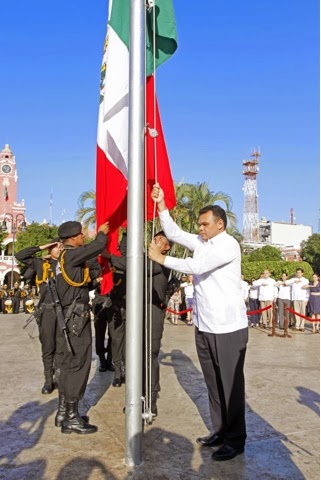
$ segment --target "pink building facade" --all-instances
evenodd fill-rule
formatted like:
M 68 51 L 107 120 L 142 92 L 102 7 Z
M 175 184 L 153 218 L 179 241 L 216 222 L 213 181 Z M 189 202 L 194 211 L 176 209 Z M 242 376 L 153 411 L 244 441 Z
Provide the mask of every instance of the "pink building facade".
M 7 235 L 2 244 L 0 259 L 0 285 L 6 283 L 10 289 L 15 280 L 20 283 L 20 271 L 17 263 L 14 257 L 14 245 L 16 233 L 20 230 L 22 225 L 25 220 L 25 207 L 24 200 L 17 202 L 18 178 L 15 157 L 8 144 L 6 144 L 0 153 L 0 181 L 1 185 L 0 198 L 0 229 L 5 223 L 7 228 Z

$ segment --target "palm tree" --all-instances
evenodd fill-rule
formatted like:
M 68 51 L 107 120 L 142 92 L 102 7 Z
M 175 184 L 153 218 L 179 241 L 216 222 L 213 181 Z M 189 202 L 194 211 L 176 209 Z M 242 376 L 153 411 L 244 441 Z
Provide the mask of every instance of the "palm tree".
M 188 209 L 189 195 L 190 190 L 189 188 L 189 184 L 184 184 L 182 180 L 177 184 L 175 184 L 176 205 L 171 213 L 174 220 L 181 228 L 185 230 L 187 225 L 189 224 L 189 214 Z
M 198 214 L 200 209 L 205 206 L 222 203 L 226 211 L 228 222 L 228 232 L 237 236 L 236 221 L 236 215 L 231 211 L 232 205 L 232 201 L 229 195 L 220 191 L 215 193 L 209 190 L 209 185 L 205 182 L 194 184 L 180 182 L 175 186 L 177 204 L 171 212 L 174 220 L 182 229 L 193 233 L 198 231 Z M 89 190 L 81 194 L 78 201 L 79 208 L 76 212 L 76 217 L 87 229 L 96 225 L 96 194 L 94 190 Z M 146 237 L 150 238 L 152 229 L 149 221 L 145 233 Z M 159 220 L 156 218 L 156 230 L 159 230 Z M 90 207 L 84 205 L 90 200 Z
M 96 224 L 96 193 L 93 189 L 82 193 L 78 200 L 78 208 L 76 212 L 76 219 L 83 224 L 86 229 L 94 228 Z M 90 206 L 85 206 L 86 202 L 90 202 Z
M 235 225 L 234 227 L 229 227 L 226 229 L 228 234 L 235 238 L 242 247 L 242 243 L 244 240 L 244 238 L 238 229 L 237 229 Z
M 177 205 L 174 209 L 173 216 L 175 220 L 180 219 L 180 223 L 183 229 L 193 232 L 197 232 L 198 224 L 198 215 L 199 211 L 202 207 L 219 203 L 223 203 L 227 215 L 229 228 L 234 229 L 236 224 L 236 215 L 231 211 L 232 205 L 232 201 L 229 195 L 220 191 L 215 193 L 211 192 L 207 183 L 203 182 L 197 184 L 179 183 L 176 187 Z

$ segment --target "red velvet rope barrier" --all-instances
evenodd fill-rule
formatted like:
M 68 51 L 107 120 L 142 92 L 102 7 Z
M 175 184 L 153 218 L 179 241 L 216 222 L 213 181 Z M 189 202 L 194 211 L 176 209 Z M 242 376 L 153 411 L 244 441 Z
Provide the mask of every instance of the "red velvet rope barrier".
M 320 322 L 320 318 L 313 319 L 304 315 L 301 314 L 297 312 L 292 309 L 287 307 L 286 310 L 287 310 L 291 313 L 296 315 L 307 320 L 311 322 Z
M 192 308 L 181 311 L 175 311 L 168 308 L 166 308 L 166 312 L 167 311 L 174 314 L 181 315 L 189 312 L 193 310 Z
M 291 313 L 296 315 L 307 320 L 311 322 L 320 322 L 320 318 L 314 319 L 311 318 L 294 311 L 293 309 L 287 307 L 286 310 L 287 310 Z M 272 304 L 268 306 L 258 310 L 251 311 L 247 311 L 247 315 L 249 316 L 251 315 L 258 314 L 271 308 L 272 308 Z M 177 315 L 181 315 L 189 312 L 193 310 L 192 308 L 181 311 L 177 311 L 167 308 L 166 307 L 166 311 Z
M 268 306 L 258 310 L 251 311 L 247 311 L 247 314 L 248 316 L 260 313 L 269 309 L 272 308 L 272 305 L 270 305 Z
M 167 311 L 174 314 L 180 315 L 184 314 L 193 310 L 191 307 L 191 309 L 187 309 L 182 311 L 175 311 L 171 309 L 167 308 L 166 307 L 166 311 Z M 247 312 L 247 315 L 253 315 L 259 313 L 260 313 L 273 307 L 270 305 L 268 306 L 258 310 Z

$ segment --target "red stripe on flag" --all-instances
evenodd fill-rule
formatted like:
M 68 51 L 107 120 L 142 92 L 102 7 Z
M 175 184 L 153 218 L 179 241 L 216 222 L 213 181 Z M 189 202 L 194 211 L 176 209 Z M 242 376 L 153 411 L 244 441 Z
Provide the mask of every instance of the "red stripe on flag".
M 156 125 L 154 125 L 154 77 L 151 76 L 146 79 L 146 120 L 148 127 L 156 129 L 158 134 L 156 138 L 156 158 L 155 160 L 154 138 L 147 132 L 146 144 L 147 158 L 147 170 L 146 191 L 145 193 L 147 201 L 147 220 L 152 220 L 154 212 L 154 203 L 151 198 L 151 190 L 157 180 L 164 191 L 167 209 L 172 209 L 176 204 L 175 190 L 164 136 L 159 111 L 157 99 L 156 100 Z
M 96 219 L 98 228 L 104 222 L 109 221 L 110 229 L 108 236 L 108 250 L 113 254 L 119 255 L 118 246 L 118 228 L 124 224 L 126 220 L 127 208 L 127 181 L 122 174 L 107 158 L 104 152 L 97 145 L 96 176 Z M 103 280 L 100 287 L 102 295 L 108 293 L 113 287 L 113 283 L 112 274 L 109 268 L 107 260 L 101 258 L 100 265 L 101 263 Z
M 119 255 L 118 246 L 118 228 L 126 226 L 127 220 L 127 181 L 122 174 L 108 159 L 102 149 L 97 146 L 96 181 L 96 205 L 97 227 L 106 221 L 109 221 L 110 227 L 110 231 L 108 235 L 108 249 L 112 254 Z M 154 79 L 152 76 L 147 78 L 146 87 L 146 117 L 148 126 L 157 130 L 156 145 L 156 160 L 155 157 L 154 139 L 148 132 L 146 135 L 146 142 L 145 146 L 147 153 L 146 177 L 145 186 L 145 196 L 147 203 L 147 220 L 152 220 L 154 212 L 154 203 L 151 198 L 151 192 L 153 186 L 157 180 L 164 191 L 166 200 L 166 205 L 170 209 L 176 205 L 175 190 L 170 167 L 157 101 L 156 102 L 156 125 L 154 125 Z M 107 261 L 102 260 L 101 263 L 104 269 L 103 280 L 101 287 L 102 294 L 108 293 L 112 287 L 112 275 L 109 270 Z

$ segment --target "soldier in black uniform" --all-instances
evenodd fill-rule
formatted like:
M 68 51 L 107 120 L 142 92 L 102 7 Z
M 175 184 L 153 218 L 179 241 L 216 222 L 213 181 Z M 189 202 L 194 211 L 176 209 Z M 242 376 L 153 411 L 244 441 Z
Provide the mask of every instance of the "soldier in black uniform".
M 68 350 L 66 341 L 63 346 L 64 350 L 59 385 L 59 406 L 55 421 L 57 426 L 61 425 L 61 433 L 78 433 L 82 434 L 93 433 L 98 430 L 96 426 L 90 424 L 78 414 L 78 403 L 84 395 L 90 371 L 92 350 L 92 339 L 90 317 L 89 294 L 88 283 L 90 279 L 89 272 L 86 262 L 100 254 L 106 247 L 109 226 L 108 222 L 100 226 L 95 240 L 85 246 L 82 230 L 82 226 L 79 222 L 69 221 L 62 224 L 58 229 L 58 233 L 63 242 L 64 248 L 58 260 L 56 275 L 57 292 L 62 306 L 69 333 L 68 334 L 72 352 Z M 58 329 L 58 335 L 63 336 Z
M 61 246 L 59 238 L 55 238 L 48 244 L 38 246 L 28 247 L 15 254 L 17 260 L 29 267 L 27 271 L 31 269 L 36 272 L 36 283 L 39 288 L 40 294 L 38 305 L 42 312 L 41 317 L 38 318 L 39 332 L 39 338 L 41 343 L 42 357 L 44 368 L 45 383 L 41 391 L 42 394 L 51 394 L 54 389 L 54 368 L 59 369 L 59 357 L 61 357 L 61 352 L 59 348 L 57 350 L 56 339 L 56 334 L 57 326 L 55 309 L 49 292 L 47 286 L 47 281 L 49 277 L 54 277 L 58 258 L 61 251 Z M 48 250 L 49 256 L 46 258 L 35 257 L 36 252 Z
M 126 303 L 126 263 L 127 241 L 127 235 L 124 233 L 119 245 L 119 250 L 122 256 L 110 255 L 109 260 L 113 268 L 113 288 L 110 293 L 111 304 L 109 321 L 108 326 L 111 338 L 111 344 L 112 356 L 115 369 L 115 373 L 113 383 L 113 387 L 120 387 L 125 380 L 125 349 Z
M 160 389 L 160 373 L 158 357 L 160 350 L 164 327 L 165 311 L 163 308 L 163 301 L 165 297 L 170 270 L 164 266 L 157 263 L 153 262 L 152 276 L 150 273 L 148 277 L 149 283 L 152 279 L 152 340 L 151 351 L 152 355 L 151 364 L 151 410 L 154 415 L 157 416 L 157 400 Z M 166 237 L 163 231 L 159 231 L 154 237 L 154 240 L 161 250 L 163 254 L 167 253 L 171 248 L 171 244 Z M 150 322 L 148 318 L 147 321 L 147 330 L 149 330 Z M 147 343 L 149 340 L 149 331 L 147 333 Z M 148 296 L 150 289 L 148 284 L 148 286 Z M 148 310 L 148 317 L 149 317 L 149 308 Z
M 15 282 L 14 285 L 12 297 L 13 314 L 17 314 L 19 313 L 21 297 L 21 290 L 18 282 Z
M 109 293 L 102 295 L 100 289 L 100 285 L 98 285 L 95 291 L 95 297 L 92 302 L 92 309 L 94 316 L 95 338 L 96 355 L 97 354 L 100 362 L 99 367 L 99 372 L 115 371 L 112 359 L 111 342 L 111 338 L 108 330 L 108 336 L 107 345 L 105 348 L 105 338 L 107 329 L 107 325 L 111 314 L 110 310 L 111 302 Z M 95 265 L 99 265 L 97 261 Z M 105 354 L 107 354 L 107 358 L 106 360 Z
M 10 296 L 7 284 L 4 284 L 2 290 L 2 295 L 1 299 L 2 307 L 2 312 L 3 314 L 7 314 L 5 302 L 7 300 L 11 297 Z

